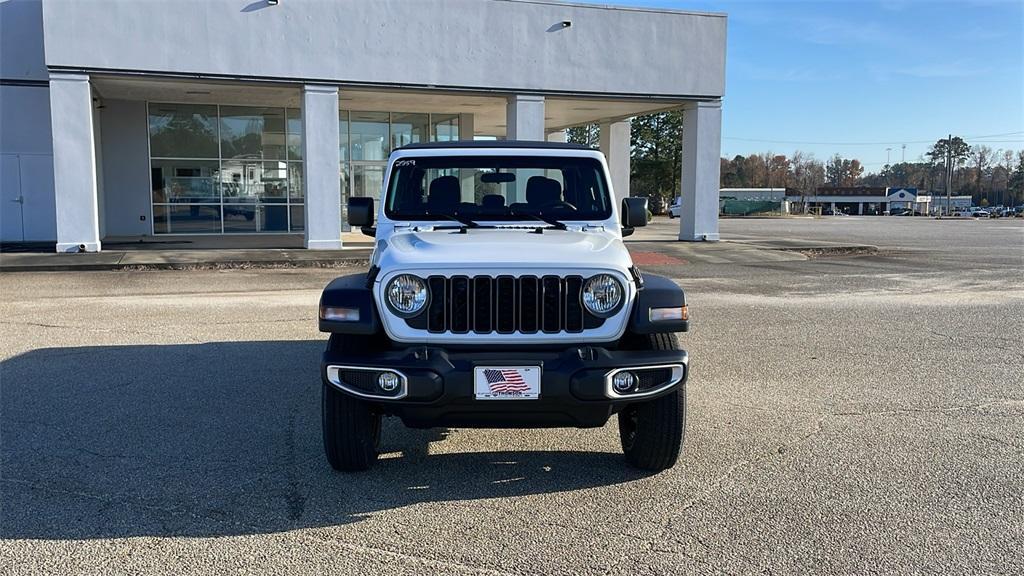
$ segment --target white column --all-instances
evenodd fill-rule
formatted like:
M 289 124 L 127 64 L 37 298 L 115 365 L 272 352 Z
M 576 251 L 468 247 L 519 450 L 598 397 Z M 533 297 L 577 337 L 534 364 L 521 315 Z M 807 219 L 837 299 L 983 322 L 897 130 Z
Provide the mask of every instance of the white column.
M 302 123 L 303 139 L 305 213 L 305 248 L 310 249 L 338 249 L 342 247 L 341 228 L 339 103 L 337 86 L 305 85 L 303 89 Z
M 862 202 L 858 202 L 858 215 L 863 215 L 864 203 Z
M 545 105 L 543 96 L 531 95 L 515 95 L 508 97 L 506 111 L 506 140 L 524 140 L 545 141 L 544 115 Z
M 475 178 L 476 170 L 460 170 L 460 187 L 462 198 L 467 201 L 474 201 L 475 195 Z M 459 113 L 459 140 L 464 141 L 473 141 L 475 138 L 475 119 L 473 113 Z
M 53 161 L 57 238 L 56 250 L 60 252 L 101 251 L 97 191 L 97 170 L 94 138 L 92 93 L 88 75 L 79 74 L 51 73 L 49 89 L 53 145 Z
M 600 123 L 599 146 L 600 150 L 606 157 L 612 182 L 616 204 L 621 203 L 622 199 L 630 196 L 630 181 L 631 161 L 630 157 L 631 145 L 631 120 L 624 120 L 610 123 L 606 122 Z
M 690 241 L 719 241 L 718 212 L 719 208 L 721 129 L 721 101 L 692 103 L 684 107 L 682 161 L 682 211 L 680 222 L 679 240 Z
M 560 142 L 562 143 L 567 142 L 567 130 L 559 130 L 552 132 L 548 133 L 546 140 L 549 142 Z
M 475 137 L 475 119 L 473 113 L 459 113 L 459 140 L 466 141 L 472 141 Z

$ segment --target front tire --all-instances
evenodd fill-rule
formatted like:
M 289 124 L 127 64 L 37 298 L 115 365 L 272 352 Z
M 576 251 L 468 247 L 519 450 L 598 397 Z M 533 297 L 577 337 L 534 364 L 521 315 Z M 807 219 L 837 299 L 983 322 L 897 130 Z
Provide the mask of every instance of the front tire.
M 335 389 L 330 384 L 323 384 L 322 404 L 324 448 L 328 461 L 333 469 L 346 472 L 367 470 L 378 459 L 381 432 L 381 415 L 372 412 L 366 403 Z
M 324 382 L 322 388 L 322 430 L 324 447 L 327 459 L 333 469 L 347 472 L 367 470 L 378 458 L 381 434 L 381 414 L 374 411 L 369 404 L 334 388 L 331 384 Z M 353 337 L 333 334 L 328 347 L 350 350 L 361 347 L 361 343 Z
M 621 444 L 627 462 L 637 468 L 653 471 L 661 471 L 672 467 L 678 460 L 685 433 L 685 383 L 672 392 L 656 399 L 628 406 L 618 414 L 618 424 Z M 647 335 L 635 335 L 625 343 L 630 349 L 659 350 L 680 350 L 676 334 L 663 333 Z

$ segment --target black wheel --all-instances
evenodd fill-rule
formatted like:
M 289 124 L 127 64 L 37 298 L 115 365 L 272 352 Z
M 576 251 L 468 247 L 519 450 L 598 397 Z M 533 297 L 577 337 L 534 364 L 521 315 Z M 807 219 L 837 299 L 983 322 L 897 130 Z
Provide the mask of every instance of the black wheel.
M 628 463 L 638 468 L 655 471 L 661 471 L 672 467 L 678 459 L 685 433 L 685 384 L 668 395 L 628 406 L 619 413 L 618 420 L 621 445 Z M 634 335 L 622 343 L 629 349 L 664 350 L 679 350 L 677 335 L 670 333 L 646 335 Z
M 336 389 L 328 383 L 324 383 L 322 390 L 322 428 L 325 453 L 332 468 L 341 471 L 358 471 L 368 469 L 378 458 L 381 433 L 381 415 L 373 411 L 369 404 Z M 361 345 L 352 338 L 334 334 L 331 338 L 329 347 L 357 348 Z

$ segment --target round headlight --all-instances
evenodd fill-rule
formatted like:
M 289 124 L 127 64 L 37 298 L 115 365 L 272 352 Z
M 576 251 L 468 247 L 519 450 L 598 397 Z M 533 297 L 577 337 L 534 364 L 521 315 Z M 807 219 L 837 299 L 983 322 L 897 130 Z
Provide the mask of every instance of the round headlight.
M 402 317 L 411 317 L 416 315 L 424 309 L 428 300 L 428 292 L 425 282 L 421 279 L 415 276 L 407 274 L 402 274 L 391 280 L 386 291 L 387 301 L 393 312 Z
M 624 289 L 621 283 L 613 277 L 607 274 L 599 274 L 587 280 L 584 285 L 582 293 L 582 300 L 584 305 L 591 314 L 600 317 L 609 316 L 617 310 L 623 299 Z

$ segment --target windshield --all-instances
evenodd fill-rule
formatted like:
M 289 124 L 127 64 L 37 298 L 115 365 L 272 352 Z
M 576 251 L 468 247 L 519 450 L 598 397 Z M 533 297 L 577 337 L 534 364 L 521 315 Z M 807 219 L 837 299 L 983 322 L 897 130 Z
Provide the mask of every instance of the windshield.
M 445 215 L 484 220 L 536 220 L 535 216 L 542 216 L 549 220 L 605 220 L 611 216 L 611 205 L 601 163 L 594 158 L 533 156 L 448 156 L 401 158 L 394 162 L 385 201 L 385 214 L 393 220 L 451 220 Z

